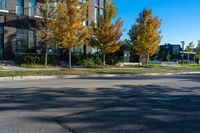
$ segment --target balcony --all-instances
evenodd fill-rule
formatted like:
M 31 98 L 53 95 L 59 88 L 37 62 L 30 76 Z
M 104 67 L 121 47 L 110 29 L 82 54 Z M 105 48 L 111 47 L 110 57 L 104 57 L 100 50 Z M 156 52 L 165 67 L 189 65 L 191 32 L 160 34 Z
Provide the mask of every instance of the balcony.
M 5 7 L 6 3 L 5 5 L 5 0 L 0 0 L 0 16 L 10 13 L 8 12 L 10 11 L 6 10 L 6 5 Z

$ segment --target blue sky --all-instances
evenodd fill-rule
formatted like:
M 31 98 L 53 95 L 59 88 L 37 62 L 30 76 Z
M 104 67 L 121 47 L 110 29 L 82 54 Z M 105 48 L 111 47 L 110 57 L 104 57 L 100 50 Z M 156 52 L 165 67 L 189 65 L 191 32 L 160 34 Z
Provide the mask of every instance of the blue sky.
M 123 33 L 123 39 L 128 38 L 127 32 L 128 32 L 131 27 L 135 22 L 136 19 L 143 8 L 151 8 L 153 11 L 153 16 L 158 15 L 161 20 L 162 18 L 162 24 L 161 28 L 162 32 L 162 36 L 163 36 L 161 44 L 167 43 L 178 44 L 183 40 L 187 43 L 191 42 L 192 41 L 196 44 L 198 39 L 199 41 L 200 39 L 200 0 L 114 0 L 115 5 L 118 9 L 118 12 L 117 17 L 121 17 L 124 22 L 123 28 L 127 31 Z

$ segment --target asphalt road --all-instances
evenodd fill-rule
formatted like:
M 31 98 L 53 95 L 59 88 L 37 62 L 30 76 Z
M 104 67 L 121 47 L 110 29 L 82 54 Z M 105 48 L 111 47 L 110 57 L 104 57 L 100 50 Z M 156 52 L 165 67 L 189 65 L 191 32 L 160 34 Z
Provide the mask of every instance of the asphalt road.
M 91 77 L 68 79 L 61 79 L 13 81 L 0 81 L 0 133 L 200 133 L 200 74 L 189 74 L 187 75 L 161 76 L 133 76 L 107 77 Z

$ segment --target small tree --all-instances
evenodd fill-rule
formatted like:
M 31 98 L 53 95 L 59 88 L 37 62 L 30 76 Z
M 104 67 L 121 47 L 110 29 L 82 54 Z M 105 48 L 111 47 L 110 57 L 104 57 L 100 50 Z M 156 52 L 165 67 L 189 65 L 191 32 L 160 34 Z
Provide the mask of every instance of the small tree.
M 165 58 L 167 62 L 170 62 L 171 60 L 171 55 L 168 53 L 167 53 Z
M 41 39 L 41 41 L 45 46 L 45 66 L 47 66 L 48 60 L 48 49 L 51 44 L 54 43 L 53 38 L 53 36 L 50 29 L 50 23 L 51 19 L 54 19 L 55 17 L 56 8 L 54 4 L 55 0 L 51 0 L 51 2 L 48 1 L 50 0 L 43 0 L 44 2 L 44 4 L 38 8 L 40 16 L 41 16 L 39 23 L 38 30 L 39 30 L 38 34 Z
M 62 0 L 60 0 L 59 3 L 58 10 L 58 14 L 57 18 L 51 21 L 51 29 L 53 32 L 54 37 L 62 49 L 63 48 L 68 49 L 69 56 L 69 69 L 71 69 L 71 50 L 76 46 L 80 46 L 86 43 L 86 41 L 88 41 L 90 33 L 87 27 L 83 26 L 83 22 L 85 21 L 88 9 L 88 2 L 82 3 L 80 3 L 80 0 L 68 0 L 65 2 Z
M 188 46 L 187 45 L 186 50 L 188 57 L 188 62 L 190 62 L 190 53 L 193 51 L 194 47 L 193 42 L 190 42 Z
M 103 54 L 103 64 L 105 67 L 106 63 L 106 53 L 112 53 L 118 50 L 122 44 L 122 41 L 120 41 L 120 37 L 122 36 L 122 30 L 121 32 L 122 23 L 121 19 L 118 19 L 113 25 L 113 20 L 116 15 L 117 11 L 116 7 L 115 7 L 113 2 L 110 0 L 106 0 L 105 5 L 105 10 L 104 14 L 99 15 L 98 20 L 99 21 L 95 24 L 94 22 L 92 25 L 93 33 L 93 37 L 91 38 L 90 45 L 93 46 L 98 47 L 96 48 L 100 49 Z
M 161 34 L 160 28 L 161 22 L 157 16 L 155 17 L 152 16 L 152 10 L 144 9 L 140 14 L 138 19 L 136 20 L 136 24 L 132 26 L 132 27 L 129 32 L 129 34 L 131 41 L 133 44 L 133 48 L 139 56 L 140 55 L 146 55 L 147 59 L 146 62 L 148 68 L 148 66 L 149 56 L 154 55 L 157 50 L 159 46 L 160 40 L 161 42 L 161 37 L 160 32 Z
M 196 50 L 195 58 L 198 60 L 198 64 L 200 64 L 200 41 L 199 39 L 198 44 Z

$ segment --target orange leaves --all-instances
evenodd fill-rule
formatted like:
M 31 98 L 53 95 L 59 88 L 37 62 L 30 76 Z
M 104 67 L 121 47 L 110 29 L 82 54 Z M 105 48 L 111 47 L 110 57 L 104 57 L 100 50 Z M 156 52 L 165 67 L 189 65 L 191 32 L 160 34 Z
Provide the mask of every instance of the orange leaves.
M 139 17 L 137 20 L 135 25 L 133 26 L 132 27 L 130 31 L 129 30 L 129 35 L 131 40 L 133 44 L 133 48 L 136 50 L 139 55 L 146 54 L 144 55 L 148 54 L 152 55 L 157 51 L 161 38 L 160 32 L 161 34 L 160 27 L 160 23 L 161 23 L 158 17 L 153 17 L 152 15 L 152 11 L 147 9 L 144 9 L 142 13 L 140 13 Z
M 56 39 L 62 48 L 72 48 L 76 46 L 83 45 L 86 39 L 88 39 L 89 33 L 88 28 L 83 26 L 82 24 L 85 19 L 84 14 L 87 14 L 88 3 L 82 4 L 80 4 L 80 0 L 68 0 L 67 3 L 60 1 L 59 3 L 58 12 L 58 16 L 51 24 L 51 28 Z
M 119 18 L 116 23 L 113 24 L 112 22 L 114 18 L 116 15 L 117 10 L 111 0 L 107 0 L 105 4 L 105 11 L 104 15 L 100 15 L 98 18 L 98 22 L 95 26 L 94 22 L 92 25 L 93 34 L 94 34 L 91 40 L 90 44 L 98 48 L 104 53 L 110 53 L 114 52 L 118 50 L 122 44 L 123 43 L 119 41 L 122 34 L 121 28 L 122 26 L 122 22 Z

